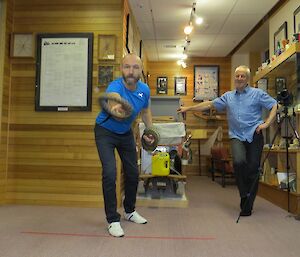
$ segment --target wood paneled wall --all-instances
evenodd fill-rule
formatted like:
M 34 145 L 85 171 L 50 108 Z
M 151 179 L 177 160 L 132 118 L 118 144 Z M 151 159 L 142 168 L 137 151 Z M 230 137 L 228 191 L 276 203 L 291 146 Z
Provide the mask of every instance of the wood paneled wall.
M 13 0 L 8 0 L 4 2 L 3 11 L 1 15 L 2 18 L 0 26 L 2 27 L 1 30 L 2 35 L 0 36 L 1 42 L 1 52 L 0 57 L 3 64 L 1 67 L 1 70 L 3 67 L 2 73 L 0 76 L 1 81 L 0 86 L 1 97 L 0 106 L 1 127 L 0 128 L 0 164 L 0 202 L 1 204 L 5 203 L 6 182 L 7 174 L 7 161 L 8 131 L 9 109 L 10 76 L 11 72 L 10 70 L 9 47 L 9 37 L 12 30 L 13 8 Z
M 180 97 L 184 105 L 192 105 L 197 103 L 193 102 L 194 86 L 194 65 L 219 65 L 220 73 L 219 79 L 220 83 L 220 94 L 222 94 L 230 89 L 231 71 L 231 63 L 230 58 L 192 58 L 187 61 L 188 68 L 184 69 L 176 64 L 176 61 L 172 62 L 148 62 L 148 71 L 150 74 L 149 81 L 149 85 L 151 89 L 151 95 L 156 95 L 156 89 L 157 77 L 162 76 L 168 77 L 168 96 L 174 96 L 174 77 L 187 77 L 187 95 Z M 228 144 L 228 127 L 226 121 L 206 120 L 195 117 L 192 112 L 188 112 L 185 121 L 188 133 L 192 129 L 206 129 L 209 137 L 219 125 L 223 127 L 223 139 L 225 144 Z M 200 173 L 199 169 L 198 148 L 198 142 L 192 139 L 193 163 L 188 166 L 186 170 L 188 175 L 199 175 Z M 209 162 L 207 157 L 203 156 L 201 158 L 201 175 L 207 174 L 208 170 Z
M 98 93 L 94 90 L 92 112 L 73 112 L 67 113 L 45 112 L 34 112 L 35 83 L 35 59 L 24 59 L 16 58 L 11 60 L 11 75 L 7 74 L 11 79 L 9 124 L 8 171 L 6 202 L 11 203 L 46 204 L 64 205 L 95 206 L 103 206 L 101 183 L 101 168 L 94 140 L 93 128 L 99 108 L 97 102 Z M 93 80 L 93 90 L 96 89 L 98 81 L 98 64 L 107 64 L 115 66 L 115 76 L 118 76 L 120 71 L 119 67 L 123 49 L 123 0 L 118 0 L 15 0 L 13 15 L 13 33 L 55 33 L 90 32 L 94 33 Z M 117 36 L 117 45 L 116 62 L 98 62 L 97 54 L 98 48 L 98 34 L 113 34 Z M 100 92 L 105 89 L 101 87 Z
M 94 141 L 93 129 L 96 115 L 100 111 L 96 100 L 98 96 L 97 92 L 93 92 L 93 101 L 92 112 L 74 112 L 66 113 L 34 112 L 35 80 L 35 59 L 9 58 L 9 36 L 11 32 L 18 33 L 27 33 L 94 32 L 93 81 L 93 89 L 96 89 L 98 81 L 98 66 L 104 64 L 113 65 L 115 77 L 121 75 L 119 67 L 125 45 L 126 21 L 126 15 L 130 10 L 127 0 L 30 0 L 10 0 L 8 6 L 7 39 L 6 52 L 5 87 L 3 92 L 1 138 L 1 159 L 7 160 L 7 166 L 1 162 L 0 178 L 6 178 L 6 203 L 46 204 L 90 206 L 103 206 L 101 183 L 101 168 Z M 174 95 L 174 76 L 188 76 L 188 95 L 183 97 L 184 104 L 192 104 L 193 90 L 193 64 L 213 64 L 220 65 L 220 81 L 221 94 L 230 88 L 230 58 L 200 58 L 189 61 L 187 69 L 182 69 L 174 63 L 144 62 L 146 75 L 147 69 L 151 75 L 149 82 L 152 95 L 156 94 L 156 76 L 167 76 L 169 80 L 169 94 Z M 97 57 L 98 39 L 98 34 L 113 34 L 117 36 L 117 45 L 116 62 L 99 62 Z M 220 124 L 226 126 L 221 122 L 200 120 L 189 113 L 187 119 L 187 129 L 200 128 L 208 129 L 210 133 Z M 193 142 L 194 158 L 193 164 L 189 168 L 189 174 L 199 174 L 196 147 Z M 136 23 L 133 21 L 135 33 L 139 35 Z M 118 177 L 118 186 L 122 178 Z M 6 159 L 5 148 L 8 152 Z M 100 93 L 105 90 L 101 87 Z
M 123 54 L 124 56 L 126 52 L 127 54 L 126 45 L 126 23 L 127 13 L 128 15 L 129 13 L 131 22 L 133 34 L 133 53 L 139 56 L 140 42 L 141 38 L 140 34 L 139 29 L 134 16 L 133 15 L 127 0 L 125 0 L 124 3 L 124 7 L 123 26 Z M 147 73 L 147 56 L 145 50 L 142 59 L 143 65 L 143 69 L 145 76 Z

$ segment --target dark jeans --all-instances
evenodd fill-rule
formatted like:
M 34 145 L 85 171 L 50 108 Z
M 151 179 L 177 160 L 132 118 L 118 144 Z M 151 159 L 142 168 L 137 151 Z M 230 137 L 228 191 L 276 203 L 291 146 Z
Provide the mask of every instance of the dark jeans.
M 247 211 L 251 211 L 253 207 L 254 201 L 257 193 L 259 178 L 258 180 L 259 173 L 259 169 L 263 146 L 263 137 L 262 133 L 258 134 L 255 131 L 254 135 L 253 140 L 250 144 L 246 141 L 241 141 L 237 139 L 231 139 L 232 152 L 233 160 L 233 164 L 238 188 L 241 199 L 241 205 L 240 203 L 241 210 Z M 247 201 L 247 196 L 250 198 Z
M 96 124 L 94 131 L 95 133 L 95 138 L 99 156 L 102 164 L 102 184 L 105 208 L 106 218 L 108 223 L 120 221 L 120 215 L 117 211 L 116 186 L 116 166 L 115 149 L 117 149 L 123 165 L 125 180 L 125 196 L 123 204 L 126 213 L 132 213 L 135 209 L 136 196 L 139 174 L 137 162 L 136 146 L 132 130 L 125 134 L 116 134 Z

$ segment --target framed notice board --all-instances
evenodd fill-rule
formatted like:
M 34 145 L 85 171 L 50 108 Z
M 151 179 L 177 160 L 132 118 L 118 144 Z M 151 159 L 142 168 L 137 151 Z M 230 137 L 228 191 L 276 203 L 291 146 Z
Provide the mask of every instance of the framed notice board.
M 35 111 L 91 111 L 92 101 L 92 73 L 93 51 L 93 33 L 61 33 L 59 34 L 37 34 L 37 51 L 36 78 Z

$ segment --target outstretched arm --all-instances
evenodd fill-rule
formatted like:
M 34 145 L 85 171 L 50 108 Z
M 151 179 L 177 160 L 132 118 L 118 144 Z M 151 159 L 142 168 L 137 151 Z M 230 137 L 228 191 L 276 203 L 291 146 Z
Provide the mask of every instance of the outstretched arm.
M 211 101 L 204 101 L 206 102 L 202 102 L 196 105 L 190 106 L 183 107 L 185 106 L 180 107 L 177 111 L 179 113 L 183 113 L 189 111 L 204 111 L 212 108 L 213 106 L 213 102 Z

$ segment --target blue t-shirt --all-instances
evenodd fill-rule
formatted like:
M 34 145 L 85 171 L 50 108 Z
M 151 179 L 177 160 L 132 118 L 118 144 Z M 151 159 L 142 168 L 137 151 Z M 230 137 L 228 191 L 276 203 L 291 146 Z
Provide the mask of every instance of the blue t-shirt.
M 253 136 L 256 129 L 259 125 L 263 123 L 262 116 L 262 109 L 265 108 L 269 110 L 277 103 L 275 99 L 270 96 L 262 90 L 248 86 L 240 93 L 236 90 L 230 91 L 225 93 L 220 97 L 213 100 L 213 104 L 218 111 L 226 109 L 229 128 L 229 138 L 236 138 L 242 141 L 248 141 L 250 144 L 253 140 Z
M 150 89 L 144 82 L 138 81 L 136 85 L 136 90 L 132 91 L 126 88 L 123 81 L 123 77 L 117 79 L 110 83 L 106 90 L 106 93 L 118 93 L 121 97 L 129 102 L 133 108 L 133 111 L 131 116 L 125 120 L 119 121 L 110 116 L 107 120 L 108 114 L 104 111 L 100 112 L 96 119 L 96 123 L 109 130 L 115 133 L 120 134 L 124 134 L 130 130 L 132 122 L 134 121 L 136 117 L 140 112 L 143 109 L 147 108 L 149 104 L 150 93 Z

